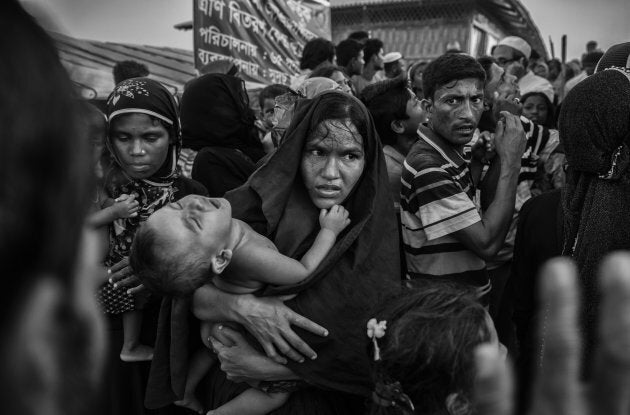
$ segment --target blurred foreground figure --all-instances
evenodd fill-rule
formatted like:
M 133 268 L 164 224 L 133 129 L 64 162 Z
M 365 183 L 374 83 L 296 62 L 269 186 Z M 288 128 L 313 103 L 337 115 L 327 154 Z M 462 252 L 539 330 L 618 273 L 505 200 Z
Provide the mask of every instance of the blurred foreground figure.
M 90 199 L 91 160 L 88 140 L 83 139 L 78 118 L 79 103 L 72 95 L 72 85 L 48 36 L 15 0 L 0 2 L 0 25 L 3 29 L 0 48 L 3 58 L 0 62 L 0 175 L 0 254 L 2 258 L 4 287 L 0 292 L 0 316 L 3 336 L 0 342 L 0 397 L 3 414 L 83 414 L 94 410 L 93 393 L 99 378 L 103 352 L 103 329 L 94 301 L 96 258 L 93 236 L 86 233 L 81 239 L 84 218 Z
M 579 306 L 578 282 L 576 268 L 568 259 L 553 259 L 545 265 L 539 278 L 541 284 L 540 311 L 544 317 L 539 328 L 542 345 L 542 361 L 534 388 L 534 397 L 530 404 L 530 415 L 554 414 L 565 415 L 628 414 L 630 406 L 630 321 L 627 317 L 630 313 L 630 256 L 626 253 L 615 253 L 604 260 L 599 269 L 598 278 L 602 301 L 599 313 L 599 343 L 594 362 L 592 383 L 587 386 L 580 381 L 580 353 L 583 345 L 578 324 Z M 476 413 L 486 415 L 512 415 L 512 380 L 494 346 L 486 345 L 477 349 Z

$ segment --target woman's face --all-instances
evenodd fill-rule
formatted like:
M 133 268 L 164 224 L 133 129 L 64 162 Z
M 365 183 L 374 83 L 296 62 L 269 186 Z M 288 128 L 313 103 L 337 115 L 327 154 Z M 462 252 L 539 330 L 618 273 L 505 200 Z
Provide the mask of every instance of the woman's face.
M 133 179 L 146 179 L 154 175 L 163 165 L 167 157 L 170 143 L 169 134 L 165 127 L 158 120 L 152 119 L 148 114 L 133 113 L 119 116 L 113 120 L 110 132 L 111 140 L 114 149 L 124 171 Z
M 326 120 L 318 125 L 308 138 L 303 151 L 301 166 L 301 171 L 304 183 L 308 193 L 315 206 L 320 209 L 328 209 L 334 205 L 342 204 L 346 199 L 360 178 L 365 165 L 365 158 L 363 140 L 356 127 L 350 120 Z
M 532 122 L 543 125 L 546 123 L 548 116 L 548 110 L 547 105 L 543 97 L 537 95 L 533 95 L 528 97 L 523 104 L 523 116 L 531 120 Z

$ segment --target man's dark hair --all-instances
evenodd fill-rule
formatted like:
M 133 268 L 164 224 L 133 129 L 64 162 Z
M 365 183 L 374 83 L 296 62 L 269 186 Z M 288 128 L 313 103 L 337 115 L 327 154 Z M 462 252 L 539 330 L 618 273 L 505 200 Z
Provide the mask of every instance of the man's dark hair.
M 369 62 L 372 56 L 377 55 L 384 45 L 380 39 L 372 38 L 374 39 L 368 39 L 365 44 L 364 53 L 364 59 L 366 64 Z
M 189 296 L 198 288 L 209 281 L 210 271 L 209 267 L 201 261 L 188 261 L 183 264 L 181 260 L 176 261 L 170 256 L 162 255 L 157 248 L 159 244 L 158 236 L 153 228 L 144 224 L 138 228 L 134 237 L 129 258 L 131 268 L 135 274 L 146 288 L 152 292 L 162 295 L 171 295 L 181 297 Z
M 370 37 L 368 32 L 366 31 L 356 31 L 349 34 L 347 39 L 358 41 L 359 43 L 364 44 Z
M 478 79 L 485 83 L 486 77 L 483 67 L 471 56 L 466 54 L 445 54 L 432 61 L 425 69 L 423 73 L 423 90 L 427 99 L 433 99 L 435 91 L 441 87 L 454 81 L 470 78 Z
M 326 61 L 332 62 L 335 56 L 335 48 L 333 43 L 323 38 L 315 38 L 306 43 L 302 55 L 300 62 L 300 69 L 313 69 L 323 62 Z
M 123 61 L 117 62 L 113 69 L 113 73 L 114 79 L 116 85 L 121 82 L 127 79 L 139 77 L 147 77 L 150 73 L 146 65 L 132 60 Z
M 406 107 L 411 95 L 406 82 L 402 77 L 397 77 L 382 81 L 369 85 L 362 91 L 361 98 L 364 103 L 371 114 L 375 124 L 376 129 L 383 144 L 392 145 L 396 143 L 397 135 L 391 128 L 392 121 L 397 120 L 405 120 L 409 118 L 406 112 Z
M 346 67 L 350 62 L 353 58 L 357 58 L 360 52 L 365 46 L 356 40 L 352 39 L 347 39 L 340 42 L 336 47 L 337 64 L 342 67 Z
M 262 110 L 264 103 L 265 99 L 274 99 L 278 96 L 289 92 L 292 90 L 288 86 L 281 84 L 273 84 L 267 86 L 261 90 L 258 98 L 259 102 L 260 109 Z

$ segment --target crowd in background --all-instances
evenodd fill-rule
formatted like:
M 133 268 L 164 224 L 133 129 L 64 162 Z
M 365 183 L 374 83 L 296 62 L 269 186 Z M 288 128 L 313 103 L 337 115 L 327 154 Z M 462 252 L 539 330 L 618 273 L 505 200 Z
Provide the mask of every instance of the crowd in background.
M 630 249 L 630 226 L 625 214 L 630 202 L 630 42 L 617 44 L 602 52 L 593 41 L 579 61 L 545 60 L 517 35 L 502 38 L 488 56 L 473 57 L 453 45 L 436 59 L 411 62 L 362 30 L 335 44 L 319 37 L 306 44 L 292 85 L 269 85 L 258 92 L 254 103 L 232 61 L 210 62 L 178 97 L 153 78 L 145 65 L 122 61 L 113 70 L 116 86 L 104 104 L 98 107 L 78 98 L 50 38 L 15 0 L 0 5 L 0 22 L 7 34 L 0 41 L 4 61 L 0 65 L 0 223 L 0 238 L 8 285 L 3 291 L 2 391 L 7 414 L 111 414 L 437 414 L 468 415 L 628 413 L 630 380 L 629 339 L 630 255 L 613 251 Z M 513 377 L 505 360 L 515 361 Z

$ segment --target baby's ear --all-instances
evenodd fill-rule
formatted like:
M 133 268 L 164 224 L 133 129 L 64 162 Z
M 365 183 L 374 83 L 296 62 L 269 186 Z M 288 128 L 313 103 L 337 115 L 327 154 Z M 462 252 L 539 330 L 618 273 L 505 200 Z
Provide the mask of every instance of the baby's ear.
M 232 257 L 232 250 L 228 249 L 222 249 L 217 255 L 212 258 L 212 270 L 214 274 L 221 274 L 230 262 Z

